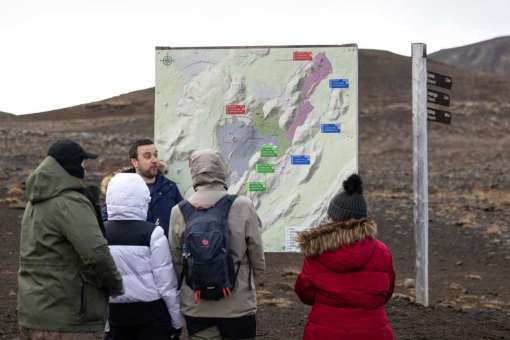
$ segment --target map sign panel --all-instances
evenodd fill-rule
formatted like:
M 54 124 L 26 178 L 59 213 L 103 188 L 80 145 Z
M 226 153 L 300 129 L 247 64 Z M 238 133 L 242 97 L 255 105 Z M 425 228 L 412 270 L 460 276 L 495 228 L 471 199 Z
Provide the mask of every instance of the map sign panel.
M 229 192 L 249 196 L 253 202 L 262 221 L 265 251 L 293 251 L 297 249 L 294 242 L 296 231 L 316 226 L 325 220 L 327 207 L 331 197 L 341 189 L 343 180 L 352 173 L 357 172 L 358 156 L 358 51 L 355 45 L 340 46 L 238 47 L 212 48 L 177 48 L 157 47 L 156 52 L 155 138 L 160 155 L 169 165 L 169 177 L 176 182 L 181 192 L 187 197 L 192 193 L 188 162 L 190 154 L 196 150 L 210 148 L 218 150 L 230 167 Z

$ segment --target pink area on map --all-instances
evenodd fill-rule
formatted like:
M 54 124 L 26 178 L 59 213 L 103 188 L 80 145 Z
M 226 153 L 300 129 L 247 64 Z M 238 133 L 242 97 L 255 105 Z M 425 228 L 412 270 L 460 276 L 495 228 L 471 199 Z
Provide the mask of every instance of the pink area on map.
M 313 62 L 312 73 L 305 77 L 300 92 L 300 98 L 301 100 L 296 109 L 296 114 L 291 124 L 285 133 L 287 139 L 292 141 L 297 127 L 302 125 L 306 120 L 308 116 L 313 109 L 309 99 L 318 84 L 325 79 L 332 71 L 332 66 L 329 60 L 324 53 L 320 53 L 315 56 Z

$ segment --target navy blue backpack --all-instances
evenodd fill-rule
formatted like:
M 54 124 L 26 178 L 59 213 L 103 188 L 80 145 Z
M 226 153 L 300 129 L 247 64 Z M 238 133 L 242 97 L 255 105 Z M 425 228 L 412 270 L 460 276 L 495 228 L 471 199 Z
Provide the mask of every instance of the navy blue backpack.
M 230 209 L 237 195 L 225 195 L 214 206 L 206 209 L 202 208 L 196 208 L 187 201 L 179 202 L 179 207 L 183 215 L 186 226 L 182 238 L 183 269 L 179 285 L 179 289 L 185 277 L 186 284 L 194 291 L 195 302 L 201 299 L 208 300 L 218 300 L 229 295 L 235 285 L 240 266 L 235 270 L 232 256 L 230 255 L 228 217 Z

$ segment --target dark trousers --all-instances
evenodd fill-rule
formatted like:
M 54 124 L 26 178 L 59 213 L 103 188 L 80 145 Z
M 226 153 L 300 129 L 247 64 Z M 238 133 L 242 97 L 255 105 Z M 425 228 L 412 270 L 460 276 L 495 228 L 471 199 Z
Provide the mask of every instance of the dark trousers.
M 113 326 L 110 331 L 113 340 L 166 340 L 170 339 L 171 334 L 170 325 L 165 323 L 164 325 L 155 323 L 157 324 L 151 324 L 136 326 L 125 326 L 117 327 Z
M 256 318 L 255 314 L 234 318 L 205 318 L 185 316 L 188 332 L 191 339 L 206 339 L 209 337 L 201 334 L 208 333 L 218 333 L 216 334 L 212 334 L 212 339 L 217 339 L 219 335 L 223 339 L 231 340 L 250 339 L 256 339 Z
M 109 318 L 110 328 L 110 333 L 113 340 L 168 340 L 172 334 L 171 319 L 164 302 L 162 299 L 151 302 L 145 302 L 118 304 L 110 304 Z

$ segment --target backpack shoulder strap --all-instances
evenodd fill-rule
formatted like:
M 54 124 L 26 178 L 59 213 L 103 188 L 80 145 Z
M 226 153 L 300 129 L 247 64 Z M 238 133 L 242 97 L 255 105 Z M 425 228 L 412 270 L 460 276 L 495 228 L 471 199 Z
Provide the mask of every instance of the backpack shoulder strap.
M 178 204 L 179 208 L 180 209 L 184 219 L 185 225 L 187 224 L 195 210 L 194 206 L 190 204 L 187 200 L 183 200 Z M 184 256 L 180 255 L 183 257 L 182 270 L 179 280 L 177 290 L 180 290 L 182 286 L 184 279 L 186 275 L 186 270 L 187 260 Z M 184 243 L 184 240 L 185 234 L 184 232 L 181 236 L 181 247 Z M 181 251 L 182 253 L 182 248 Z
M 184 219 L 184 221 L 186 224 L 189 220 L 191 216 L 195 211 L 195 207 L 188 202 L 187 200 L 183 200 L 178 204 L 179 208 L 180 209 Z
M 237 195 L 230 195 L 228 194 L 223 197 L 215 204 L 214 209 L 216 209 L 221 212 L 224 219 L 227 219 L 230 211 L 230 209 L 234 202 L 237 197 Z
M 231 195 L 227 194 L 220 199 L 214 206 L 204 210 L 216 209 L 224 213 L 224 218 L 227 218 L 231 207 L 233 203 L 237 197 L 237 195 Z M 185 223 L 187 223 L 194 212 L 201 209 L 199 207 L 198 209 L 186 200 L 182 200 L 178 205 L 183 215 Z
M 230 207 L 238 196 L 236 195 L 227 194 L 225 197 L 225 198 L 229 203 L 229 209 Z

